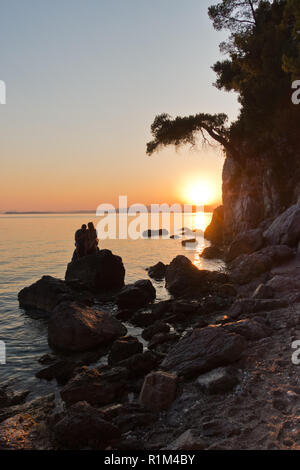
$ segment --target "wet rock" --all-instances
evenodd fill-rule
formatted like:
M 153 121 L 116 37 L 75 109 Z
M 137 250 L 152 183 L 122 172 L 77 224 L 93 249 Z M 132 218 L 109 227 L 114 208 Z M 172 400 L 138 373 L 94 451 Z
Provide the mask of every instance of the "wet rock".
M 121 309 L 123 310 L 119 310 L 115 316 L 119 321 L 123 322 L 127 322 L 131 319 L 134 314 L 134 310 L 132 309 Z
M 80 372 L 65 385 L 61 391 L 61 396 L 68 406 L 81 401 L 85 401 L 92 405 L 105 405 L 116 401 L 126 393 L 126 383 L 128 374 L 125 368 L 115 368 L 101 373 L 96 369 L 88 369 L 87 367 L 83 367 Z
M 67 383 L 74 374 L 77 368 L 81 367 L 83 364 L 82 362 L 78 362 L 67 360 L 61 360 L 52 364 L 36 373 L 37 378 L 46 380 L 50 381 L 56 379 L 58 384 L 63 385 Z
M 234 302 L 230 308 L 227 313 L 230 318 L 235 319 L 239 318 L 242 315 L 246 315 L 265 311 L 269 311 L 279 309 L 287 306 L 288 304 L 285 299 L 279 300 L 281 299 L 254 299 L 239 299 Z
M 154 349 L 159 345 L 167 343 L 171 346 L 172 343 L 179 341 L 180 337 L 181 336 L 175 333 L 158 333 L 153 336 L 149 342 L 148 347 L 150 350 Z
M 152 325 L 148 327 L 143 331 L 142 336 L 144 339 L 149 341 L 155 334 L 160 333 L 169 333 L 170 329 L 170 326 L 166 323 L 159 321 L 157 321 Z
M 220 206 L 214 210 L 212 220 L 210 224 L 206 229 L 204 235 L 207 240 L 211 241 L 213 245 L 221 245 L 223 241 L 224 218 L 224 206 Z
M 174 371 L 179 375 L 189 376 L 201 373 L 207 372 L 218 367 L 227 365 L 236 361 L 240 358 L 246 347 L 246 341 L 242 336 L 232 333 L 230 333 L 219 327 L 207 327 L 202 329 L 196 329 L 189 335 L 184 338 L 172 348 L 170 350 L 160 366 L 165 370 Z
M 226 368 L 222 367 L 213 370 L 207 373 L 202 375 L 197 379 L 196 383 L 199 388 L 205 393 L 210 394 L 218 394 L 227 392 L 232 390 L 239 382 L 238 377 L 236 371 L 229 367 Z
M 226 331 L 238 334 L 244 337 L 250 341 L 256 341 L 267 337 L 271 335 L 272 331 L 269 327 L 267 327 L 263 319 L 256 320 L 255 318 L 253 319 L 247 319 L 232 323 L 228 323 L 222 327 Z
M 157 281 L 164 279 L 166 271 L 167 266 L 164 263 L 160 262 L 155 265 L 149 268 L 148 269 L 148 273 L 149 277 L 155 280 L 159 280 Z
M 173 312 L 172 311 L 173 300 L 167 300 L 167 301 L 163 301 L 153 304 L 152 309 L 152 314 L 158 319 L 165 315 L 167 313 Z
M 264 237 L 269 245 L 280 245 L 297 246 L 300 239 L 300 205 L 296 204 L 289 208 L 275 219 L 268 229 L 264 233 Z
M 117 426 L 103 419 L 102 413 L 95 408 L 91 406 L 86 402 L 79 402 L 69 408 L 63 418 L 56 423 L 53 430 L 55 438 L 60 448 L 79 449 L 82 447 L 88 447 L 96 450 L 102 444 L 106 444 L 121 437 L 121 433 Z
M 256 289 L 253 294 L 252 297 L 255 299 L 272 299 L 274 296 L 274 291 L 272 287 L 268 285 L 264 284 L 260 284 Z
M 225 274 L 213 271 L 199 270 L 189 259 L 181 255 L 175 258 L 168 267 L 166 271 L 166 287 L 171 294 L 175 297 L 180 297 L 188 295 L 202 295 L 205 293 L 214 292 L 219 284 L 223 284 L 227 282 L 228 278 Z
M 230 265 L 230 277 L 233 282 L 239 284 L 245 284 L 250 282 L 264 273 L 270 270 L 274 267 L 292 258 L 294 254 L 292 249 L 284 245 L 268 246 L 259 251 L 249 255 L 242 255 L 234 260 Z
M 156 238 L 167 237 L 169 234 L 168 230 L 164 229 L 152 230 L 150 229 L 144 232 L 143 233 L 143 238 Z
M 107 313 L 104 313 L 89 307 L 82 307 L 74 303 L 65 303 L 58 305 L 51 315 L 48 326 L 48 341 L 50 346 L 56 349 L 67 351 L 85 351 L 93 349 L 102 344 L 108 343 L 119 337 L 126 335 L 127 329 L 117 319 Z
M 147 327 L 151 325 L 158 319 L 158 315 L 152 311 L 140 311 L 135 313 L 132 317 L 130 321 L 133 325 L 140 327 Z
M 45 354 L 39 358 L 38 362 L 44 365 L 48 365 L 52 364 L 57 361 L 57 357 L 55 355 L 51 354 Z
M 150 280 L 141 280 L 134 283 L 123 288 L 121 292 L 118 295 L 116 300 L 119 308 L 138 308 L 142 307 L 151 303 L 155 300 L 156 295 L 156 291 L 152 284 Z
M 176 439 L 166 447 L 162 450 L 177 451 L 183 451 L 202 450 L 206 449 L 207 445 L 205 441 L 201 438 L 196 430 L 190 429 L 182 434 Z
M 200 256 L 205 259 L 221 259 L 223 255 L 222 250 L 215 246 L 209 246 L 211 247 L 206 247 L 202 252 Z
M 119 339 L 114 342 L 110 351 L 108 358 L 108 363 L 111 365 L 117 364 L 119 362 L 128 358 L 133 355 L 138 354 L 143 352 L 143 345 L 138 339 L 131 336 L 127 336 Z
M 242 232 L 235 237 L 228 249 L 226 256 L 226 262 L 231 262 L 232 261 L 241 255 L 246 254 L 251 254 L 259 250 L 263 247 L 264 243 L 263 235 L 262 230 L 258 229 L 254 229 L 246 232 Z
M 0 388 L 0 409 L 19 405 L 25 402 L 27 395 L 28 397 L 29 391 L 17 392 L 15 392 L 11 390 L 6 386 L 4 386 Z
M 300 287 L 300 275 L 299 270 L 295 270 L 287 273 L 275 275 L 274 277 L 267 282 L 266 287 L 271 288 L 276 295 L 280 297 L 284 294 L 288 294 L 292 292 L 299 291 Z
M 60 302 L 71 301 L 74 297 L 71 290 L 64 281 L 48 276 L 43 276 L 40 280 L 28 287 L 23 288 L 18 295 L 18 299 L 21 307 L 36 309 L 51 314 L 53 310 Z
M 10 405 L 9 407 L 0 409 L 0 423 L 7 419 L 14 416 L 18 415 L 22 415 L 29 414 L 34 416 L 37 415 L 41 417 L 45 414 L 47 414 L 54 408 L 55 404 L 54 402 L 55 398 L 55 394 L 49 394 L 49 395 L 34 399 L 34 400 L 16 405 Z
M 168 373 L 161 371 L 156 371 L 158 372 L 153 372 L 146 376 L 141 392 L 139 399 L 140 403 L 147 408 L 151 409 L 158 412 L 168 409 L 174 401 L 176 395 L 177 381 L 177 375 Z
M 114 255 L 110 250 L 100 250 L 99 252 L 83 257 L 68 264 L 65 279 L 68 283 L 78 282 L 88 290 L 100 292 L 104 290 L 110 290 L 119 289 L 124 286 L 125 270 L 121 257 Z
M 129 371 L 130 377 L 139 377 L 145 375 L 157 367 L 161 360 L 161 359 L 158 355 L 153 353 L 150 351 L 146 351 L 146 352 L 132 356 L 129 358 L 119 363 L 119 366 L 124 367 Z
M 124 404 L 121 411 L 114 420 L 114 422 L 120 429 L 122 433 L 128 433 L 128 431 L 133 431 L 139 428 L 143 428 L 150 425 L 156 421 L 157 415 L 143 407 L 138 404 Z

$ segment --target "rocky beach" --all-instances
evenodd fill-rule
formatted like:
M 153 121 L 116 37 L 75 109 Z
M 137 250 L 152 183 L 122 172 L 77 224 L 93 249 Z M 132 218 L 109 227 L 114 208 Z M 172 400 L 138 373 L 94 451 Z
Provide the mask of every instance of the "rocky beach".
M 107 249 L 72 262 L 67 266 L 65 280 L 46 276 L 19 292 L 19 304 L 30 312 L 36 310 L 48 320 L 48 341 L 53 353 L 40 358 L 41 367 L 36 376 L 43 381 L 55 380 L 58 385 L 58 396 L 51 395 L 27 401 L 27 390 L 17 393 L 7 387 L 1 388 L 0 417 L 0 449 L 112 449 L 119 450 L 190 449 L 298 449 L 300 445 L 298 419 L 300 386 L 297 366 L 292 360 L 294 342 L 300 338 L 300 257 L 298 253 L 300 234 L 300 206 L 294 204 L 267 224 L 263 222 L 235 236 L 230 244 L 224 243 L 224 218 L 220 217 L 222 207 L 216 210 L 205 236 L 212 241 L 212 246 L 203 251 L 203 256 L 222 256 L 228 263 L 223 271 L 200 270 L 185 256 L 179 255 L 167 266 L 160 262 L 148 270 L 149 277 L 129 285 L 124 285 L 125 269 L 121 258 Z M 171 299 L 161 302 L 156 302 L 156 291 L 150 277 L 164 279 Z M 96 301 L 117 305 L 115 312 L 100 311 Z M 128 335 L 126 324 L 141 328 L 139 338 Z M 97 360 L 107 357 L 106 365 L 97 365 Z

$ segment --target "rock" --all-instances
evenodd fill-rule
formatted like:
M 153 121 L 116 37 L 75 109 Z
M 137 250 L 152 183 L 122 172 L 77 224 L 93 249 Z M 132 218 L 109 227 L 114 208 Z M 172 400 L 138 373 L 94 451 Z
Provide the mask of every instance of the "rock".
M 118 338 L 126 335 L 127 329 L 116 319 L 107 313 L 101 312 L 89 307 L 82 307 L 74 303 L 64 303 L 57 306 L 53 312 L 49 321 L 48 328 L 48 340 L 50 347 L 64 351 L 86 351 L 95 348 L 100 345 L 108 343 Z
M 150 409 L 158 412 L 160 411 L 167 410 L 172 404 L 174 400 L 176 395 L 177 381 L 177 375 L 168 373 L 161 371 L 156 371 L 158 372 L 153 372 L 146 376 L 140 395 L 139 400 L 142 405 Z
M 217 247 L 215 246 L 209 246 L 211 247 L 206 247 L 202 252 L 200 256 L 205 259 L 221 259 L 223 255 L 222 251 Z
M 196 314 L 199 313 L 199 309 L 200 307 L 198 302 L 189 302 L 181 300 L 177 300 L 173 302 L 172 307 L 172 312 L 175 314 L 183 314 L 183 315 L 188 317 Z
M 223 240 L 223 236 L 224 216 L 224 210 L 223 206 L 220 206 L 214 210 L 211 223 L 210 224 L 206 229 L 204 235 L 207 240 L 211 241 L 213 245 L 217 245 L 218 246 L 222 244 Z
M 239 256 L 245 254 L 251 254 L 259 250 L 263 247 L 264 243 L 264 239 L 263 237 L 262 230 L 258 229 L 253 229 L 239 234 L 235 237 L 230 246 L 226 254 L 226 261 L 231 262 Z
M 24 403 L 29 393 L 29 391 L 18 392 L 14 392 L 6 387 L 8 386 L 4 386 L 0 388 L 0 409 L 5 408 L 16 406 L 21 404 Z
M 134 355 L 125 360 L 120 362 L 118 366 L 125 367 L 129 371 L 130 377 L 139 377 L 145 375 L 157 367 L 161 359 L 155 354 L 150 351 L 146 351 L 143 353 Z
M 21 307 L 36 309 L 51 314 L 54 309 L 60 302 L 71 301 L 73 297 L 71 289 L 67 286 L 65 282 L 59 279 L 54 278 L 50 276 L 43 276 L 40 280 L 28 287 L 23 288 L 18 295 L 19 302 Z
M 127 336 L 119 339 L 114 342 L 110 351 L 108 358 L 108 363 L 111 365 L 117 364 L 119 362 L 128 358 L 133 355 L 138 354 L 143 352 L 143 345 L 138 339 L 131 336 Z
M 122 433 L 128 433 L 129 431 L 133 431 L 138 428 L 143 428 L 153 423 L 157 419 L 157 415 L 141 406 L 138 404 L 133 403 L 131 404 L 124 404 L 120 413 L 114 418 L 114 422 L 120 429 Z
M 300 291 L 300 276 L 299 269 L 288 273 L 275 275 L 274 277 L 267 282 L 266 287 L 272 289 L 275 294 L 281 297 L 283 293 L 284 294 L 288 294 L 294 291 Z
M 155 280 L 159 280 L 157 281 L 164 279 L 166 271 L 167 266 L 164 263 L 160 262 L 155 265 L 149 268 L 148 269 L 148 273 L 149 277 Z
M 175 371 L 179 375 L 190 376 L 201 373 L 207 372 L 218 367 L 227 365 L 236 361 L 240 358 L 246 346 L 246 341 L 242 336 L 232 333 L 230 333 L 219 327 L 208 327 L 201 329 L 195 329 L 190 335 L 185 337 L 181 341 L 171 348 L 161 365 L 162 369 L 169 371 Z
M 142 328 L 147 327 L 151 325 L 157 320 L 158 316 L 158 315 L 152 312 L 148 311 L 139 311 L 134 314 L 131 319 L 130 322 L 134 325 Z
M 164 229 L 152 230 L 150 229 L 143 232 L 143 238 L 156 238 L 167 237 L 169 234 L 168 230 Z
M 270 226 L 264 233 L 264 237 L 268 244 L 273 245 L 287 245 L 292 247 L 297 246 L 300 239 L 300 205 L 296 204 L 289 208 L 276 218 Z
M 60 360 L 52 364 L 36 373 L 37 378 L 46 380 L 50 381 L 56 379 L 58 384 L 63 385 L 67 383 L 74 374 L 77 368 L 82 366 L 84 363 L 67 360 Z
M 68 264 L 65 279 L 67 283 L 76 283 L 78 282 L 88 290 L 100 292 L 104 290 L 110 290 L 119 289 L 124 286 L 125 270 L 122 260 L 119 256 L 113 255 L 111 251 L 107 250 L 100 250 L 99 252 L 83 257 Z
M 0 423 L 9 418 L 13 416 L 29 414 L 34 416 L 36 415 L 41 417 L 45 414 L 49 413 L 55 406 L 54 399 L 55 401 L 55 394 L 50 394 L 24 403 L 12 405 L 12 403 L 9 407 L 0 409 Z
M 256 341 L 266 337 L 270 336 L 272 332 L 270 328 L 267 327 L 263 321 L 259 321 L 255 319 L 247 319 L 232 323 L 226 323 L 222 328 L 226 331 L 238 334 L 244 337 L 248 340 L 252 341 Z
M 102 413 L 88 404 L 87 402 L 79 402 L 69 408 L 63 418 L 56 423 L 53 430 L 55 438 L 60 448 L 65 447 L 69 449 L 79 449 L 82 447 L 88 447 L 94 449 L 99 449 L 100 444 L 108 443 L 121 437 L 121 431 L 113 424 L 103 419 Z
M 145 340 L 149 341 L 155 334 L 160 333 L 169 333 L 170 329 L 170 326 L 166 323 L 159 321 L 157 321 L 152 325 L 148 327 L 143 331 L 142 336 Z
M 162 450 L 175 451 L 185 451 L 202 450 L 206 450 L 207 446 L 206 442 L 199 436 L 195 430 L 189 429 L 182 434 L 175 440 Z
M 277 299 L 255 299 L 238 299 L 231 307 L 228 312 L 228 316 L 234 320 L 242 315 L 247 315 L 264 311 L 269 311 L 279 309 L 287 306 L 288 305 L 286 301 Z
M 195 238 L 189 238 L 191 239 L 182 240 L 181 244 L 182 244 L 183 247 L 188 246 L 190 244 L 198 244 L 197 239 Z
M 200 376 L 197 380 L 196 383 L 203 392 L 207 394 L 216 394 L 228 392 L 232 390 L 238 383 L 238 378 L 236 372 L 232 368 L 228 367 L 220 367 Z
M 45 354 L 39 358 L 38 362 L 44 365 L 48 365 L 52 364 L 57 361 L 57 357 L 53 354 Z
M 181 255 L 175 258 L 168 267 L 166 271 L 166 287 L 171 294 L 175 297 L 179 297 L 189 295 L 202 295 L 206 293 L 215 291 L 216 286 L 227 282 L 227 276 L 221 273 L 212 271 L 200 270 L 187 258 Z
M 245 284 L 252 281 L 253 279 L 270 270 L 274 267 L 292 258 L 294 254 L 292 249 L 284 245 L 268 246 L 259 251 L 249 255 L 242 255 L 234 260 L 230 265 L 230 277 L 233 282 L 239 284 Z
M 101 373 L 96 369 L 88 369 L 87 367 L 83 367 L 80 372 L 65 385 L 60 392 L 62 400 L 66 402 L 67 406 L 81 401 L 85 401 L 92 405 L 104 405 L 109 404 L 117 400 L 126 393 L 126 382 L 128 374 L 125 368 L 115 368 Z
M 252 298 L 257 299 L 272 299 L 274 296 L 274 291 L 272 287 L 268 285 L 264 284 L 260 284 L 253 293 Z
M 116 300 L 119 308 L 139 308 L 151 303 L 155 300 L 156 296 L 156 291 L 152 284 L 150 280 L 141 280 L 134 283 L 123 288 L 121 292 L 118 295 Z
M 171 343 L 179 341 L 180 337 L 178 334 L 174 333 L 158 333 L 153 336 L 149 342 L 148 347 L 150 350 L 161 344 L 167 343 L 171 345 Z

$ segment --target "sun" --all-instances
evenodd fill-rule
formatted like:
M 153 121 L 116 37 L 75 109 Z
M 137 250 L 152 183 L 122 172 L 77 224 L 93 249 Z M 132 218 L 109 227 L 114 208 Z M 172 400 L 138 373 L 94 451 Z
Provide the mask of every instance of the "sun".
M 183 193 L 184 198 L 189 204 L 198 205 L 205 205 L 210 204 L 214 202 L 216 198 L 216 191 L 214 185 L 209 181 L 194 181 L 188 183 L 184 189 Z

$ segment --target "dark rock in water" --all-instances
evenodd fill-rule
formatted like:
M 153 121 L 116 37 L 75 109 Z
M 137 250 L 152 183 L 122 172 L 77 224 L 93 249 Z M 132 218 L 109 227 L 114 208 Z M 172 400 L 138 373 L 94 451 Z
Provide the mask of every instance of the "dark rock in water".
M 164 279 L 167 267 L 164 263 L 160 262 L 155 265 L 151 267 L 148 269 L 148 273 L 149 277 L 155 280 L 160 280 Z
M 178 342 L 180 338 L 179 334 L 173 333 L 156 333 L 151 339 L 149 342 L 148 347 L 150 350 L 155 349 L 157 349 L 157 346 L 166 344 L 170 346 L 173 344 L 171 343 Z
M 268 246 L 259 251 L 249 255 L 242 255 L 235 259 L 230 265 L 230 277 L 232 281 L 238 284 L 245 284 L 250 282 L 264 273 L 270 270 L 275 266 L 280 264 L 290 259 L 294 256 L 293 250 L 287 246 L 284 245 Z
M 220 206 L 214 210 L 212 220 L 210 224 L 206 229 L 204 235 L 207 240 L 211 241 L 213 245 L 221 245 L 223 242 L 224 217 L 224 210 L 223 206 Z
M 115 368 L 102 373 L 95 369 L 88 369 L 87 367 L 83 367 L 80 372 L 65 385 L 61 391 L 62 400 L 66 402 L 67 406 L 82 401 L 86 401 L 92 405 L 104 405 L 109 404 L 117 400 L 126 393 L 126 382 L 128 375 L 127 369 L 121 368 Z
M 240 358 L 246 347 L 246 341 L 242 336 L 225 331 L 222 327 L 206 327 L 206 328 L 194 330 L 190 335 L 184 338 L 171 349 L 161 365 L 164 370 L 177 372 L 179 375 L 190 376 L 201 373 L 207 372 L 218 367 L 227 365 L 236 361 Z
M 52 364 L 57 361 L 57 357 L 55 355 L 51 354 L 45 354 L 39 358 L 38 362 L 44 365 L 48 365 Z
M 131 336 L 127 336 L 119 339 L 114 342 L 110 351 L 108 358 L 108 364 L 113 365 L 119 363 L 119 362 L 128 358 L 133 355 L 138 354 L 143 352 L 143 345 L 138 339 Z
M 60 302 L 71 301 L 74 297 L 71 290 L 64 281 L 48 276 L 43 276 L 40 280 L 28 287 L 23 288 L 18 295 L 19 302 L 21 307 L 37 309 L 51 314 L 53 310 Z
M 40 417 L 52 411 L 55 406 L 54 399 L 55 401 L 55 394 L 49 394 L 51 395 L 44 396 L 25 403 L 18 404 L 9 406 L 9 407 L 0 409 L 0 423 L 1 423 L 11 417 L 18 415 L 25 415 L 30 414 L 31 416 L 35 416 Z M 1 435 L 0 441 L 2 445 Z
M 226 331 L 238 334 L 244 337 L 248 340 L 252 341 L 256 341 L 271 335 L 272 331 L 269 327 L 267 327 L 264 321 L 259 321 L 254 318 L 252 319 L 247 319 L 232 323 L 225 324 L 222 328 Z
M 165 314 L 171 312 L 172 312 L 172 307 L 173 301 L 171 300 L 166 300 L 168 301 L 163 301 L 153 304 L 152 308 L 152 312 L 155 317 L 160 318 Z
M 63 418 L 56 423 L 53 430 L 55 439 L 57 442 L 60 448 L 77 449 L 87 446 L 90 448 L 99 449 L 100 444 L 108 443 L 119 438 L 121 433 L 117 426 L 103 419 L 102 413 L 95 408 L 91 406 L 86 402 L 79 402 L 69 408 Z
M 111 251 L 107 250 L 101 250 L 94 254 L 83 257 L 68 264 L 68 265 L 65 277 L 67 283 L 72 283 L 72 285 L 77 282 L 84 286 L 87 290 L 98 291 L 119 289 L 124 286 L 125 270 L 122 260 L 119 256 L 113 255 Z
M 198 243 L 196 238 L 189 238 L 191 239 L 182 240 L 181 244 L 185 247 L 185 246 L 192 245 L 197 245 Z
M 183 314 L 183 315 L 188 317 L 193 315 L 199 313 L 200 305 L 198 302 L 190 302 L 179 300 L 175 301 L 174 301 L 172 305 L 172 309 L 173 313 L 178 314 Z
M 180 297 L 188 295 L 195 296 L 207 293 L 213 293 L 220 284 L 228 283 L 228 278 L 225 274 L 214 271 L 199 270 L 187 257 L 181 255 L 176 257 L 167 268 L 166 273 L 166 287 L 174 297 Z
M 143 331 L 142 336 L 145 340 L 150 340 L 155 334 L 160 333 L 169 333 L 170 329 L 170 326 L 164 322 L 158 321 L 152 325 L 148 327 Z
M 169 409 L 175 399 L 176 394 L 177 382 L 178 379 L 176 374 L 167 373 L 163 371 L 151 372 L 145 379 L 140 395 L 139 400 L 142 405 L 148 408 L 157 412 Z
M 239 382 L 238 377 L 236 371 L 229 367 L 222 367 L 213 370 L 207 373 L 202 375 L 197 379 L 196 383 L 203 392 L 209 394 L 215 394 L 224 393 L 232 390 Z
M 243 232 L 237 235 L 232 242 L 226 254 L 226 261 L 229 262 L 233 261 L 236 258 L 241 255 L 254 253 L 262 248 L 264 244 L 264 240 L 262 230 L 258 229 L 254 229 L 246 232 Z
M 149 326 L 153 324 L 159 317 L 157 314 L 149 311 L 137 311 L 132 317 L 130 321 L 133 325 L 144 328 Z
M 152 284 L 150 280 L 141 280 L 134 283 L 123 288 L 121 292 L 118 295 L 116 300 L 119 308 L 137 308 L 142 307 L 154 301 L 156 296 L 156 291 Z
M 21 404 L 25 402 L 26 398 L 29 393 L 29 391 L 18 392 L 16 393 L 10 390 L 7 386 L 4 386 L 0 388 L 0 409 L 5 408 L 16 406 Z
M 130 320 L 134 314 L 135 313 L 133 309 L 121 309 L 116 313 L 115 318 L 116 318 L 122 322 L 126 322 Z
M 120 429 L 122 433 L 127 433 L 134 430 L 138 428 L 143 428 L 150 425 L 157 419 L 157 415 L 150 411 L 139 405 L 140 404 L 126 404 L 122 405 L 121 412 L 114 418 L 114 422 Z M 119 444 L 118 447 L 119 450 Z
M 115 318 L 107 313 L 101 312 L 89 307 L 82 307 L 74 302 L 72 303 L 63 303 L 57 306 L 50 318 L 48 326 L 48 340 L 50 347 L 64 351 L 85 351 L 93 349 L 100 345 L 108 343 L 118 338 L 126 335 L 127 331 L 124 325 Z
M 172 235 L 171 234 L 170 239 L 176 240 L 180 238 L 180 236 L 176 235 Z
M 222 251 L 217 247 L 215 246 L 209 246 L 211 247 L 206 247 L 202 252 L 200 256 L 205 259 L 221 259 L 223 255 Z
M 37 378 L 46 380 L 50 381 L 51 380 L 56 379 L 58 384 L 65 385 L 71 378 L 74 374 L 77 368 L 83 366 L 83 362 L 78 362 L 67 360 L 61 360 L 52 364 L 36 373 Z
M 280 245 L 297 246 L 300 239 L 300 204 L 295 204 L 287 209 L 287 210 L 277 217 L 269 227 L 264 233 L 264 237 L 268 244 L 276 245 Z
M 154 238 L 167 237 L 169 234 L 168 230 L 164 229 L 152 230 L 150 229 L 144 232 L 143 233 L 143 238 Z
M 138 377 L 143 376 L 150 372 L 157 367 L 161 360 L 159 356 L 155 354 L 150 351 L 146 351 L 146 352 L 132 356 L 125 360 L 120 362 L 119 365 L 121 367 L 125 367 L 129 372 L 131 377 Z
M 265 284 L 260 284 L 253 293 L 252 298 L 257 299 L 272 299 L 274 296 L 274 291 L 272 287 Z

